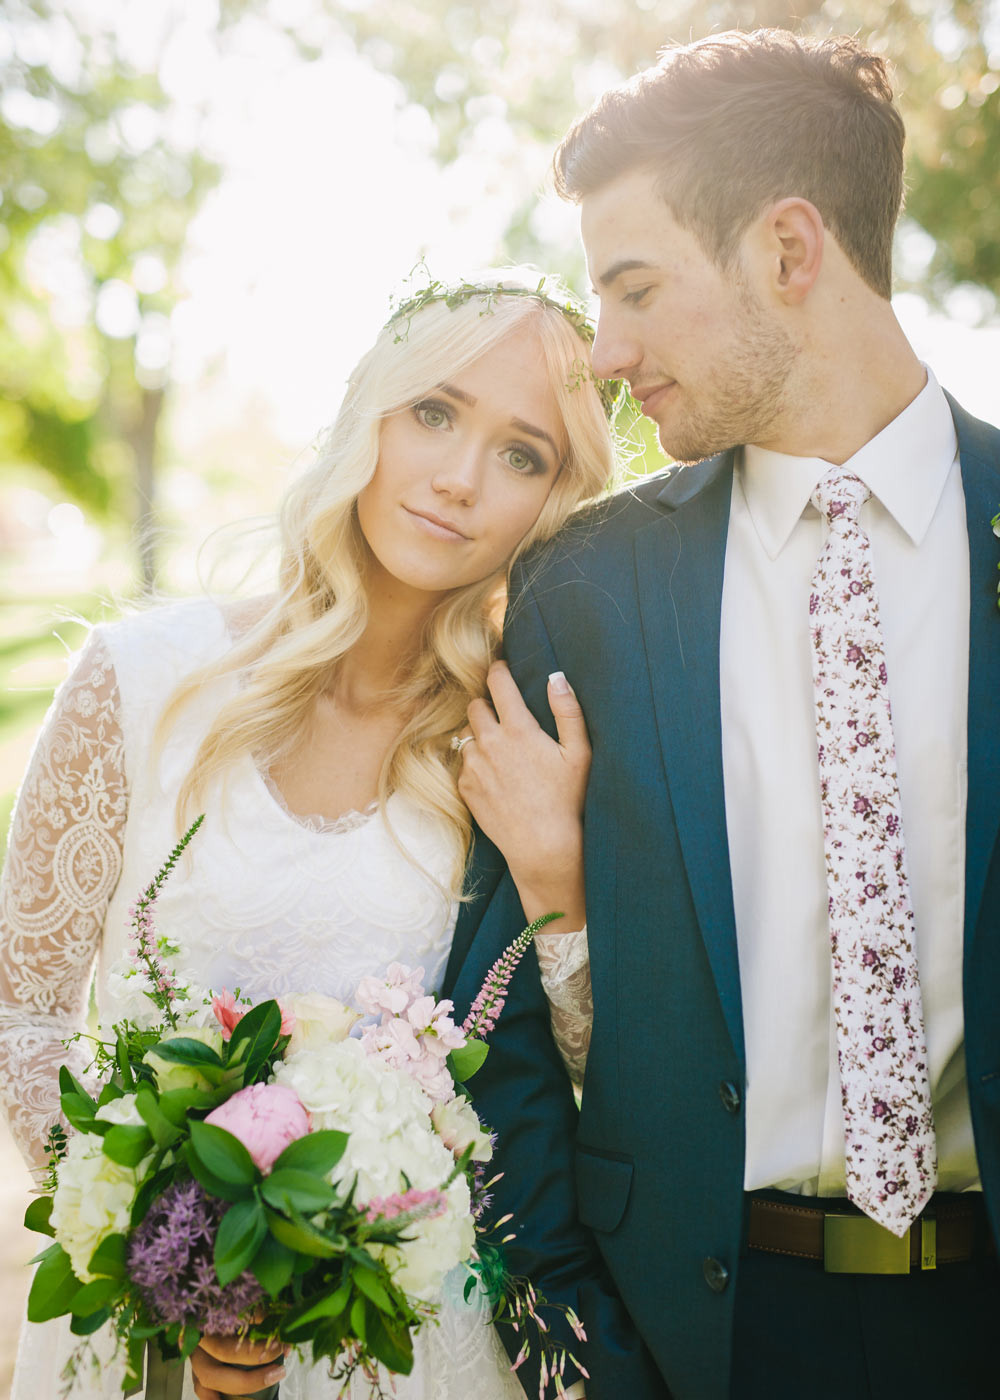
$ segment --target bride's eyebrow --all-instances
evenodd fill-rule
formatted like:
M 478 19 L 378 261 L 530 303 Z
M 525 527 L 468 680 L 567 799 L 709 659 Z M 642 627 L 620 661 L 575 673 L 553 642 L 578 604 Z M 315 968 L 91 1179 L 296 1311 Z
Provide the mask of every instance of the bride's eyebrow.
M 511 423 L 513 427 L 526 434 L 542 440 L 548 443 L 557 459 L 559 458 L 560 454 L 555 442 L 549 433 L 518 418 L 512 418 Z
M 476 397 L 448 383 L 442 383 L 440 386 L 440 391 L 471 407 L 476 405 L 478 401 Z

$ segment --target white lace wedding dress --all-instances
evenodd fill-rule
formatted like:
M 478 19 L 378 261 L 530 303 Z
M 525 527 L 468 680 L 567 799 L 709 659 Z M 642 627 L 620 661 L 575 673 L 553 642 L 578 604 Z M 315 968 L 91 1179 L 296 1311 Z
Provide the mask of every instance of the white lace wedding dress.
M 202 736 L 237 683 L 230 678 L 203 689 L 156 755 L 152 750 L 152 732 L 162 705 L 181 678 L 231 645 L 223 612 L 209 600 L 162 608 L 96 630 L 51 710 L 20 793 L 0 895 L 0 1083 L 12 1131 L 30 1166 L 43 1165 L 42 1142 L 59 1113 L 56 1067 L 75 1058 L 81 1072 L 87 1057 L 62 1042 L 83 1023 L 96 956 L 96 994 L 100 1017 L 107 1022 L 122 1014 L 108 970 L 128 948 L 128 909 L 176 843 L 174 800 Z M 182 967 L 202 986 L 239 988 L 253 999 L 312 990 L 350 1001 L 360 978 L 395 961 L 423 967 L 428 988 L 439 985 L 447 959 L 456 910 L 427 876 L 448 882 L 448 851 L 437 822 L 397 793 L 380 809 L 331 822 L 294 816 L 249 759 L 235 767 L 223 791 L 209 795 L 204 825 L 163 889 L 156 907 L 156 925 L 182 948 Z M 478 1299 L 463 1303 L 460 1278 L 453 1278 L 439 1321 L 418 1334 L 413 1374 L 395 1381 L 399 1400 L 521 1400 L 523 1392 Z M 558 1042 L 572 1068 L 581 1072 L 591 1016 L 585 934 L 545 939 L 538 949 Z M 62 1320 L 23 1330 L 12 1400 L 53 1400 L 61 1392 L 60 1372 L 77 1341 Z M 290 1360 L 281 1400 L 332 1400 L 338 1391 L 325 1370 Z M 121 1368 L 106 1358 L 108 1339 L 96 1336 L 100 1368 L 84 1367 L 73 1393 L 116 1400 L 121 1393 Z M 407 860 L 389 834 L 388 822 L 413 858 Z M 367 1396 L 367 1387 L 355 1381 L 351 1397 Z M 195 1395 L 187 1372 L 183 1400 Z

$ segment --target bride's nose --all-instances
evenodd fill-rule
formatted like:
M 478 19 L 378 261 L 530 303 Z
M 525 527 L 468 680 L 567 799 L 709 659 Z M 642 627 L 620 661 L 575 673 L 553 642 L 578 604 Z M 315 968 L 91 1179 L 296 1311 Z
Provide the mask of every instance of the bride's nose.
M 432 486 L 435 491 L 447 495 L 465 504 L 472 504 L 478 497 L 481 489 L 484 466 L 482 449 L 476 444 L 468 443 L 464 445 L 457 445 L 450 451 L 446 452 L 436 466 L 432 479 Z

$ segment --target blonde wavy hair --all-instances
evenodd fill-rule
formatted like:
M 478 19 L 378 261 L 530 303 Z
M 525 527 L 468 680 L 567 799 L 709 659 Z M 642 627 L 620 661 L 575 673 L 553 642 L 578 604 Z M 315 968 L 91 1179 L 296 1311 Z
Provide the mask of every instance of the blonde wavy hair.
M 177 819 L 182 830 L 201 807 L 207 788 L 246 754 L 265 772 L 295 746 L 316 697 L 328 687 L 337 664 L 364 634 L 369 616 L 364 574 L 368 550 L 358 523 L 355 502 L 376 471 L 382 419 L 418 402 L 521 327 L 531 326 L 537 333 L 569 446 L 547 501 L 506 566 L 498 574 L 447 594 L 429 617 L 415 665 L 398 687 L 398 699 L 410 717 L 383 760 L 378 781 L 379 804 L 398 791 L 443 819 L 455 853 L 451 894 L 458 893 L 471 833 L 469 815 L 458 794 L 450 738 L 464 724 L 469 700 L 485 692 L 485 673 L 496 652 L 509 567 L 522 552 L 554 535 L 574 509 L 601 494 L 614 477 L 616 445 L 590 371 L 589 346 L 557 307 L 523 292 L 534 285 L 506 270 L 487 277 L 498 294 L 469 297 L 453 308 L 442 301 L 427 302 L 408 318 L 386 326 L 351 375 L 341 409 L 312 466 L 288 491 L 280 512 L 280 555 L 276 592 L 249 628 L 221 658 L 186 677 L 169 699 L 158 725 L 160 739 L 201 687 L 236 674 L 240 689 L 220 710 L 201 744 L 178 796 Z M 503 286 L 520 289 L 517 295 L 502 296 Z

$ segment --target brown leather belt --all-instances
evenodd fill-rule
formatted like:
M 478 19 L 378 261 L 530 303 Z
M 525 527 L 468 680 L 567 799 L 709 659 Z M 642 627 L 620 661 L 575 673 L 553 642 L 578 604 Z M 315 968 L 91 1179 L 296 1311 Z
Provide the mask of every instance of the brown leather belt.
M 988 1256 L 993 1246 L 981 1198 L 977 1195 L 934 1198 L 901 1241 L 885 1229 L 850 1207 L 830 1211 L 828 1202 L 813 1204 L 805 1197 L 793 1204 L 754 1197 L 749 1199 L 748 1248 L 823 1262 L 827 1271 L 851 1273 L 906 1273 L 912 1268 L 932 1269 L 940 1265 Z

